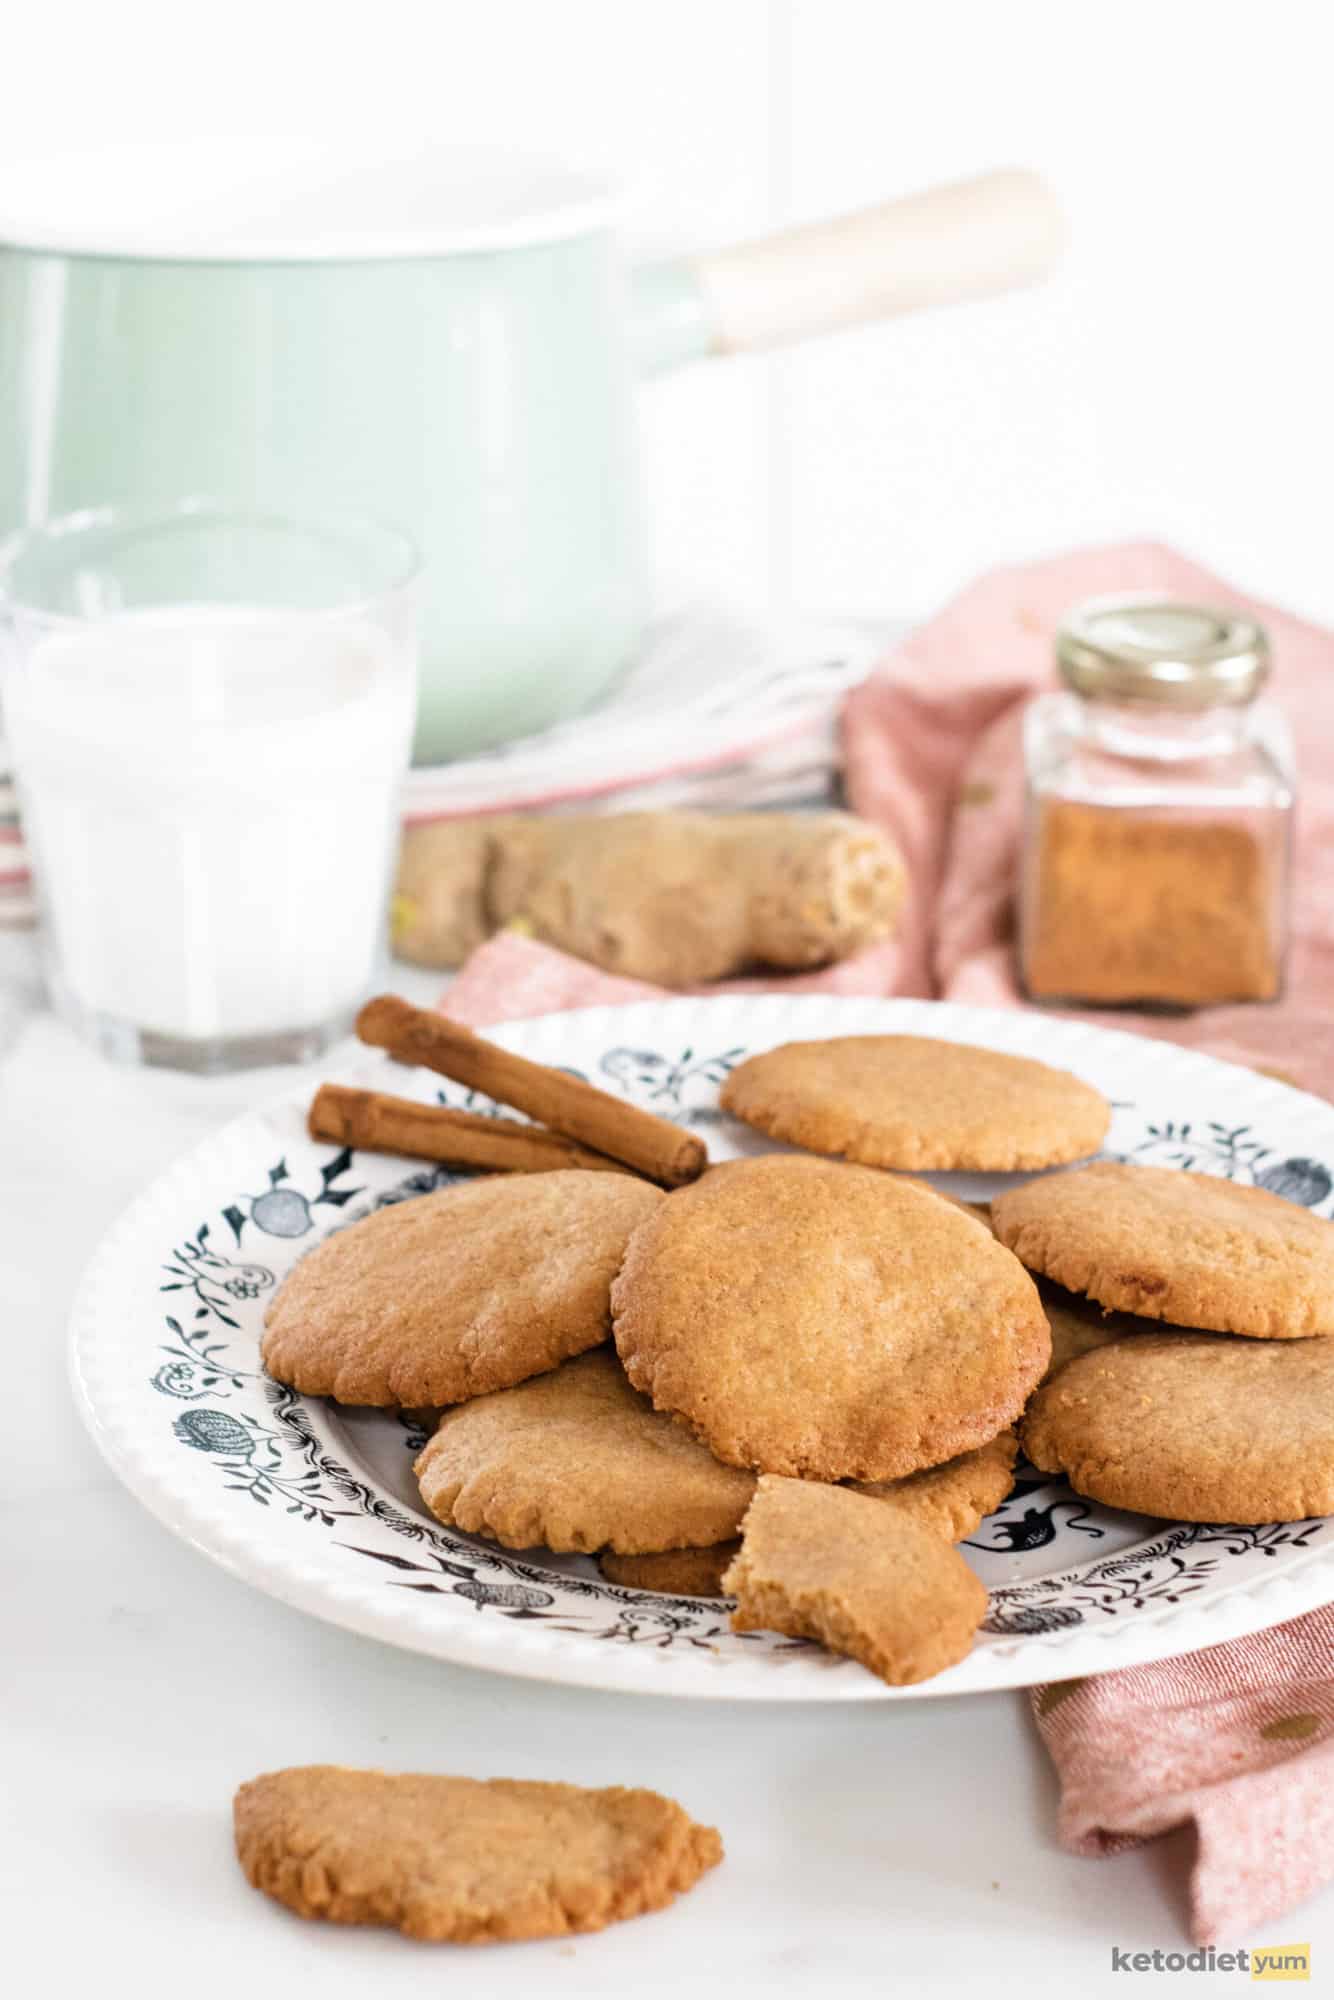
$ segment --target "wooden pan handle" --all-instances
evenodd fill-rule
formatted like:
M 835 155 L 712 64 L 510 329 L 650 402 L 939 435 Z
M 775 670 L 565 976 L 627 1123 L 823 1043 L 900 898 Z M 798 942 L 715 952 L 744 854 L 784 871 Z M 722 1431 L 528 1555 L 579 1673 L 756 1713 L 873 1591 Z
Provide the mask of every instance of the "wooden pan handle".
M 704 256 L 695 261 L 695 275 L 713 316 L 715 352 L 755 350 L 915 310 L 1000 293 L 1044 277 L 1057 263 L 1066 232 L 1063 214 L 1045 182 L 1033 172 L 1009 168 Z

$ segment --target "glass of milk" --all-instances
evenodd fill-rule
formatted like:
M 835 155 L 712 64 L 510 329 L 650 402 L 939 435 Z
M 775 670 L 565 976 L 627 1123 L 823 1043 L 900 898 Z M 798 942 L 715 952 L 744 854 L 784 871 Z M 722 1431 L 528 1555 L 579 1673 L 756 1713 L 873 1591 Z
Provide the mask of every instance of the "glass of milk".
M 155 513 L 95 509 L 24 531 L 0 549 L 0 619 L 5 627 L 0 702 L 39 899 L 52 997 L 60 1011 L 110 1056 L 204 1072 L 308 1058 L 345 1031 L 381 967 L 399 808 L 416 707 L 415 550 L 398 533 L 357 521 L 310 522 L 191 500 Z

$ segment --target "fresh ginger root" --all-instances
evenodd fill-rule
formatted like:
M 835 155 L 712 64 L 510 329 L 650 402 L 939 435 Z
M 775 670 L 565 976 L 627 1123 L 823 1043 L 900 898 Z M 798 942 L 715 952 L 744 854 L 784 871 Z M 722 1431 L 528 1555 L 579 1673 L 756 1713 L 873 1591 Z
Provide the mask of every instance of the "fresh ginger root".
M 405 831 L 394 903 L 393 942 L 398 957 L 432 967 L 456 966 L 485 937 L 510 925 L 611 972 L 674 987 L 706 982 L 757 967 L 808 969 L 843 959 L 892 933 L 904 891 L 904 866 L 892 841 L 873 826 L 845 812 L 713 814 L 646 812 L 601 817 L 531 818 L 509 816 L 422 824 Z

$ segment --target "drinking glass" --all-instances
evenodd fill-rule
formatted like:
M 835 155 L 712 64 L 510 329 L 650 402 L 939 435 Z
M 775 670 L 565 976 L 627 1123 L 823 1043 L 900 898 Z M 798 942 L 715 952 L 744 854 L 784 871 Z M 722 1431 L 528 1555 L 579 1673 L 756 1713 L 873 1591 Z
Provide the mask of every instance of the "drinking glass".
M 359 520 L 312 520 L 188 500 L 154 512 L 98 508 L 24 530 L 0 548 L 0 604 L 6 643 L 0 698 L 38 897 L 49 986 L 57 1009 L 109 1056 L 207 1073 L 313 1056 L 345 1031 L 381 964 L 402 777 L 407 765 L 416 699 L 416 551 L 400 533 Z

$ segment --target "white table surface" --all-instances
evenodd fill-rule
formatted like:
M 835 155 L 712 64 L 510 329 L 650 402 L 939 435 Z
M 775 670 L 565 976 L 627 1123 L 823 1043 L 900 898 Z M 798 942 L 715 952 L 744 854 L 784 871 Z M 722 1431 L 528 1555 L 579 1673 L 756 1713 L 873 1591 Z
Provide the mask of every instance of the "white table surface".
M 284 1087 L 286 1071 L 207 1081 L 115 1069 L 82 1048 L 42 1007 L 30 939 L 0 934 L 0 1227 L 7 1368 L 4 1423 L 0 1875 L 6 1989 L 13 1993 L 227 1996 L 568 1995 L 873 1995 L 964 1992 L 1102 1995 L 1172 1975 L 1113 1973 L 1111 1948 L 1189 1950 L 1184 1918 L 1190 1835 L 1104 1861 L 1067 1857 L 1054 1843 L 1055 1783 L 1021 1695 L 1003 1694 L 869 1708 L 668 1701 L 549 1687 L 432 1662 L 333 1629 L 251 1591 L 159 1526 L 115 1482 L 82 1430 L 65 1381 L 65 1319 L 75 1284 L 100 1235 L 147 1180 L 230 1117 Z M 249 1889 L 230 1852 L 230 1795 L 243 1778 L 283 1765 L 314 1761 L 658 1787 L 724 1833 L 726 1862 L 669 1911 L 578 1940 L 466 1951 L 298 1921 Z M 1334 1891 L 1250 1940 L 1310 1939 L 1325 1980 L 1334 1961 Z M 1210 1993 L 1249 1986 L 1243 1975 L 1200 1975 Z

